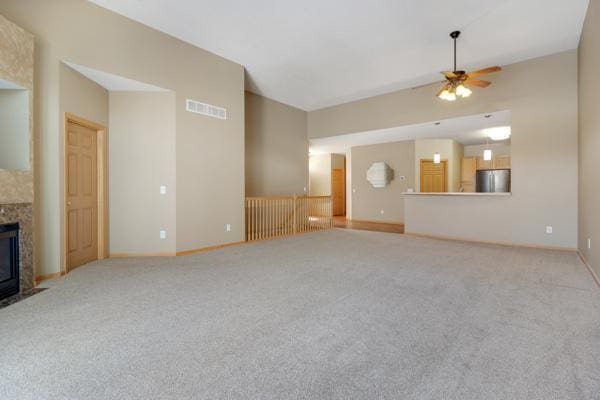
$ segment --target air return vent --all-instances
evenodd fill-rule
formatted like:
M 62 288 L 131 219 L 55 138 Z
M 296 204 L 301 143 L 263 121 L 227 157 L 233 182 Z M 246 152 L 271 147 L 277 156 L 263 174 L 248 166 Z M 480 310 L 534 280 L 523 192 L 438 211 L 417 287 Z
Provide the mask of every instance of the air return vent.
M 188 99 L 186 101 L 186 109 L 187 111 L 207 116 L 225 120 L 227 119 L 227 110 L 224 108 L 200 102 Z

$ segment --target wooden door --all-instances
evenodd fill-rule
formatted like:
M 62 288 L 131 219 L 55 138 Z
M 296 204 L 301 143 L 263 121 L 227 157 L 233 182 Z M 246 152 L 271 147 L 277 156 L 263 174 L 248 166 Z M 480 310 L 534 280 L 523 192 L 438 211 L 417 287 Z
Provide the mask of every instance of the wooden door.
M 421 160 L 420 165 L 420 192 L 447 192 L 447 161 L 444 160 L 437 164 L 432 161 L 434 160 Z
M 463 157 L 461 164 L 461 186 L 464 192 L 475 192 L 475 187 L 476 169 L 477 161 L 475 157 Z
M 344 169 L 332 169 L 332 191 L 333 213 L 334 216 L 345 216 L 345 173 Z
M 94 260 L 98 259 L 98 204 L 97 181 L 98 177 L 97 164 L 97 131 L 70 121 L 68 121 L 65 151 L 65 157 L 66 169 L 65 174 L 66 214 L 66 242 L 67 254 L 66 267 L 67 271 Z

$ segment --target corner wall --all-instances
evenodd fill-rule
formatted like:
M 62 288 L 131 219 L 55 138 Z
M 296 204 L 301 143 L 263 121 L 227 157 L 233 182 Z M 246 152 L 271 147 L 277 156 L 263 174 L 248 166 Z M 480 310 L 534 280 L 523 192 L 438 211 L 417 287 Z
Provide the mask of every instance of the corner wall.
M 171 92 L 109 92 L 109 181 L 110 251 L 111 255 L 174 255 L 176 251 L 176 221 L 175 126 L 175 94 Z M 166 230 L 166 239 L 160 239 L 159 230 Z M 160 194 L 160 185 L 166 186 L 166 194 Z
M 299 195 L 304 194 L 308 189 L 308 158 L 309 146 L 306 132 L 307 126 L 307 113 L 302 110 L 289 106 L 250 92 L 245 92 L 245 146 L 246 174 L 245 185 L 246 196 L 281 196 L 295 194 Z
M 600 2 L 596 0 L 590 1 L 579 48 L 579 241 L 578 248 L 599 277 L 600 275 L 600 169 L 598 165 L 600 146 L 600 115 L 598 95 L 600 91 L 600 25 Z M 591 248 L 588 248 L 588 238 L 591 242 Z

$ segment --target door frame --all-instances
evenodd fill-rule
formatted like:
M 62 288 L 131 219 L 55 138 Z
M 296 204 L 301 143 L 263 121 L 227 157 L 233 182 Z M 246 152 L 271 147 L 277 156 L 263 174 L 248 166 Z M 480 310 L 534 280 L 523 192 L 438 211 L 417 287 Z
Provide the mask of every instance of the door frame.
M 440 164 L 444 164 L 445 175 L 444 184 L 444 190 L 443 194 L 448 192 L 448 160 L 446 159 L 442 159 L 444 160 L 440 160 Z M 424 162 L 432 162 L 433 164 L 434 160 L 432 159 L 420 159 L 419 168 L 419 182 L 420 186 L 419 189 L 420 193 L 422 191 L 423 175 L 422 170 L 423 170 L 422 166 Z
M 70 113 L 64 113 L 63 146 L 63 194 L 62 198 L 63 216 L 63 244 L 61 272 L 64 274 L 69 272 L 68 263 L 68 250 L 67 246 L 68 242 L 67 203 L 67 149 L 68 127 L 68 123 L 74 123 L 96 131 L 97 157 L 97 225 L 98 230 L 97 235 L 97 247 L 98 251 L 97 258 L 99 260 L 106 258 L 108 254 L 108 164 L 107 133 L 106 128 L 102 125 L 88 120 Z

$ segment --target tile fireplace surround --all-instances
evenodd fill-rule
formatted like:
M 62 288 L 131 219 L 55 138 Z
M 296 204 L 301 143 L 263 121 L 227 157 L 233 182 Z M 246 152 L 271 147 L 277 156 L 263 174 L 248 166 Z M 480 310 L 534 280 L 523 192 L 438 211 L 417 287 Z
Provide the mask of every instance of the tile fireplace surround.
M 16 204 L 0 204 L 0 224 L 19 223 L 19 254 L 20 292 L 31 290 L 34 286 L 33 255 L 33 235 L 32 216 L 33 212 L 31 203 L 20 203 Z

